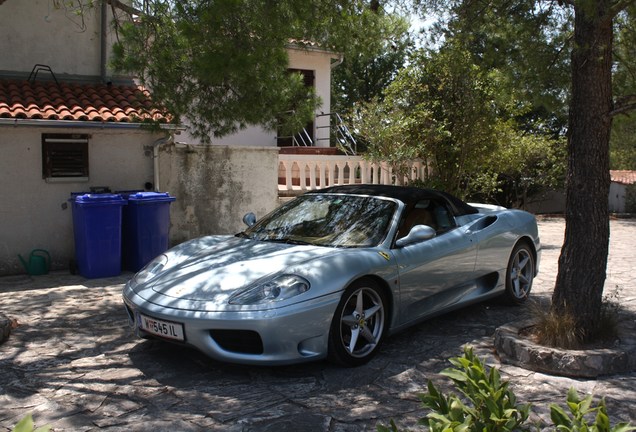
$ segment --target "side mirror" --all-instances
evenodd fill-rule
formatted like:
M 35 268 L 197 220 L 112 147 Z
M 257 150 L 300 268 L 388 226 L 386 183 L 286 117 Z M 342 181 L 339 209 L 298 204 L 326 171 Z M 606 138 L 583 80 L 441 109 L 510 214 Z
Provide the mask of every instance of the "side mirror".
M 413 244 L 422 242 L 430 239 L 436 237 L 436 231 L 432 227 L 425 225 L 415 225 L 405 237 L 401 238 L 396 241 L 396 247 L 404 247 Z
M 253 226 L 256 222 L 256 215 L 252 212 L 248 212 L 250 213 L 245 214 L 242 220 L 243 220 L 243 223 L 249 227 Z

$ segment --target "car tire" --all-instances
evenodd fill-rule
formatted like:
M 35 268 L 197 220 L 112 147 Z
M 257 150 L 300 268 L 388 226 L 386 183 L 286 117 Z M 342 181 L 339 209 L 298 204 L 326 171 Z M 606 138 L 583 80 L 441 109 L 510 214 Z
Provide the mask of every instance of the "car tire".
M 388 324 L 387 302 L 385 294 L 378 284 L 370 279 L 362 279 L 355 282 L 345 290 L 332 320 L 329 337 L 328 358 L 332 362 L 351 367 L 365 364 L 376 354 L 384 338 Z
M 535 274 L 535 262 L 532 250 L 524 241 L 516 245 L 511 254 L 507 267 L 506 278 L 505 297 L 508 303 L 515 304 L 522 304 L 528 299 L 532 286 L 533 281 Z

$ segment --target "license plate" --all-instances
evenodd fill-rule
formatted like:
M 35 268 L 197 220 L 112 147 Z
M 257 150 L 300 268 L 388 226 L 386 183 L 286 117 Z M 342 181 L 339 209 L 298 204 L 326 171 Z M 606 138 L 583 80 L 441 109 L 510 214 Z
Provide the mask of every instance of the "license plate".
M 160 320 L 140 314 L 139 317 L 139 325 L 142 330 L 149 333 L 166 338 L 182 341 L 185 341 L 183 326 L 183 324 L 168 321 Z

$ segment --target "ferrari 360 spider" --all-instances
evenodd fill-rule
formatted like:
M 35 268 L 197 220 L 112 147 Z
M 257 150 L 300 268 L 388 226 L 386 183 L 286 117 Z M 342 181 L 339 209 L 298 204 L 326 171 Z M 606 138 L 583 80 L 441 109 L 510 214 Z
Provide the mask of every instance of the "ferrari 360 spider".
M 260 220 L 250 213 L 244 219 L 248 229 L 235 235 L 208 236 L 185 242 L 156 257 L 125 285 L 123 297 L 131 326 L 139 337 L 157 338 L 194 347 L 215 359 L 234 363 L 276 365 L 316 360 L 326 358 L 347 366 L 363 365 L 374 356 L 387 336 L 434 316 L 485 299 L 501 296 L 511 303 L 520 304 L 527 299 L 538 270 L 541 249 L 536 220 L 531 213 L 490 205 L 468 204 L 444 192 L 399 186 L 347 185 L 308 192 L 288 202 Z

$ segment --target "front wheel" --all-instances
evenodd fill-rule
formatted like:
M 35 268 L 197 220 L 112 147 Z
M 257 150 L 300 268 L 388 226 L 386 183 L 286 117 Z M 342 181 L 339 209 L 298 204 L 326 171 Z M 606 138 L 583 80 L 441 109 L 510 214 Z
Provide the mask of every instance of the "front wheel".
M 506 276 L 506 281 L 505 296 L 508 301 L 513 304 L 520 304 L 526 301 L 531 291 L 535 270 L 534 256 L 531 249 L 524 243 L 519 243 L 514 248 L 509 260 Z
M 364 279 L 356 282 L 346 289 L 337 308 L 332 321 L 329 337 L 329 360 L 347 366 L 358 366 L 366 363 L 376 354 L 385 334 L 387 325 L 386 296 L 377 283 L 371 280 Z

